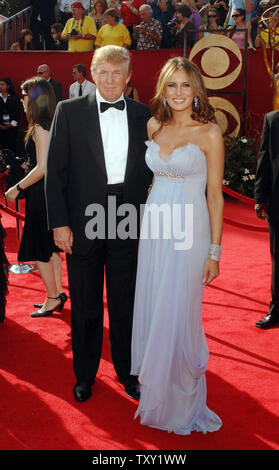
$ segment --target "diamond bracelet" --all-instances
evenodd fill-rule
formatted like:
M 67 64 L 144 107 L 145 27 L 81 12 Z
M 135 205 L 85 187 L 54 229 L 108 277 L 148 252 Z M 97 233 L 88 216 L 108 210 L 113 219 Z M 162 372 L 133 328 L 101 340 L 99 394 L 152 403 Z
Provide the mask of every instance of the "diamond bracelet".
M 213 260 L 217 261 L 221 261 L 220 260 L 222 249 L 223 248 L 219 245 L 215 244 L 211 244 L 210 246 L 209 253 L 208 257 Z

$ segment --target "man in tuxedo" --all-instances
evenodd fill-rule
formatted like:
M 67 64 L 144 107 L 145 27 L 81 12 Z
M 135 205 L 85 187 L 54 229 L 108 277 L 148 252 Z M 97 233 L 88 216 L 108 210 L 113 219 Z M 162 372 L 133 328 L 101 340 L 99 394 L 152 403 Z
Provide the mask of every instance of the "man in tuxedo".
M 54 239 L 57 246 L 66 252 L 72 315 L 72 331 L 73 365 L 77 381 L 73 391 L 76 401 L 85 401 L 90 397 L 101 356 L 103 324 L 103 284 L 105 267 L 112 361 L 119 380 L 124 386 L 126 393 L 135 400 L 139 398 L 138 378 L 130 375 L 131 357 L 131 335 L 138 246 L 139 226 L 136 222 L 136 236 L 124 239 L 111 233 L 107 223 L 119 222 L 124 217 L 109 215 L 110 208 L 115 204 L 115 212 L 125 203 L 132 204 L 139 216 L 140 205 L 145 203 L 152 175 L 145 162 L 145 141 L 147 137 L 146 127 L 150 114 L 147 106 L 125 97 L 123 93 L 131 76 L 129 51 L 117 46 L 106 46 L 95 51 L 91 67 L 92 77 L 97 86 L 96 92 L 77 98 L 64 101 L 58 104 L 51 131 L 46 174 L 46 194 L 49 223 L 49 228 L 54 230 Z M 92 203 L 103 209 L 102 223 L 106 222 L 105 235 L 96 238 L 85 230 L 93 214 Z
M 56 97 L 56 101 L 57 103 L 62 100 L 62 93 L 61 84 L 53 79 L 50 74 L 50 68 L 47 64 L 43 64 L 38 67 L 37 71 L 37 75 L 42 77 L 46 79 L 52 86 Z
M 268 219 L 270 240 L 270 249 L 272 265 L 271 286 L 271 300 L 268 314 L 264 317 L 256 322 L 256 326 L 263 329 L 267 329 L 279 322 L 279 137 L 279 111 L 273 111 L 265 115 L 256 174 L 255 185 L 255 208 L 256 214 L 259 218 Z

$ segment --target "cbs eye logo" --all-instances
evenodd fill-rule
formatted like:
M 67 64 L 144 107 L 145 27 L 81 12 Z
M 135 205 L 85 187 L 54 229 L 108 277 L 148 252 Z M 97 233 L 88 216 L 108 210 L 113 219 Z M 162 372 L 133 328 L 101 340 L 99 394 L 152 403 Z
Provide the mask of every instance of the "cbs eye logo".
M 226 88 L 236 81 L 242 70 L 242 55 L 240 50 L 233 40 L 225 36 L 217 34 L 211 34 L 204 37 L 197 42 L 192 49 L 190 54 L 189 59 L 198 65 L 206 87 L 209 90 L 218 90 Z M 238 111 L 232 103 L 222 97 L 209 97 L 210 104 L 216 109 L 216 119 L 224 135 L 227 131 L 228 135 L 234 136 L 238 135 L 240 128 L 240 117 Z

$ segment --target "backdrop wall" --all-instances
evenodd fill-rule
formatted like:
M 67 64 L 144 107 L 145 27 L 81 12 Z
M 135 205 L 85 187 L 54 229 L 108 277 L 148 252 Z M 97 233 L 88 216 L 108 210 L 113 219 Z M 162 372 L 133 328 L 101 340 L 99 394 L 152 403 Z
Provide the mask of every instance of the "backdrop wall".
M 62 84 L 63 99 L 67 99 L 69 86 L 72 82 L 72 66 L 78 63 L 84 64 L 87 69 L 87 78 L 91 80 L 90 73 L 90 65 L 93 53 L 77 53 L 44 51 L 24 52 L 1 52 L 0 53 L 0 77 L 8 77 L 12 79 L 17 93 L 20 94 L 20 83 L 35 74 L 39 64 L 48 64 L 51 69 L 51 76 Z M 247 90 L 246 121 L 246 135 L 253 137 L 259 136 L 262 126 L 264 113 L 272 110 L 272 98 L 273 92 L 270 86 L 270 80 L 265 68 L 261 49 L 254 51 L 248 49 L 247 72 Z M 157 51 L 131 51 L 133 72 L 132 83 L 138 89 L 141 101 L 148 104 L 154 93 L 155 86 L 159 71 L 168 58 L 183 54 L 183 50 L 173 49 L 164 49 Z M 223 97 L 233 102 L 241 115 L 242 113 L 242 98 L 224 93 Z M 239 91 L 242 87 L 242 82 L 231 86 L 225 90 L 234 91 L 234 86 Z M 279 53 L 275 52 L 275 65 L 279 59 Z

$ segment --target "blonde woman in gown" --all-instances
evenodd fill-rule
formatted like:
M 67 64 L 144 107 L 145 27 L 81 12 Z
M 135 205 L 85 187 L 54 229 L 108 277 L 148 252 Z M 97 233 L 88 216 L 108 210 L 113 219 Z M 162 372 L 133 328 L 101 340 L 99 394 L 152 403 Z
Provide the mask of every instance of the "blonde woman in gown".
M 139 247 L 132 343 L 132 363 L 131 374 L 139 376 L 141 398 L 135 417 L 140 416 L 141 424 L 182 435 L 190 434 L 193 430 L 205 433 L 218 430 L 222 425 L 222 420 L 206 406 L 206 372 L 209 354 L 202 323 L 202 298 L 204 286 L 218 277 L 223 221 L 223 204 L 222 185 L 224 162 L 224 149 L 221 131 L 215 123 L 214 112 L 208 101 L 203 82 L 197 67 L 185 58 L 177 57 L 169 60 L 163 68 L 158 80 L 156 93 L 152 106 L 153 117 L 148 122 L 149 141 L 147 142 L 146 163 L 154 173 L 154 183 L 146 204 L 142 223 Z M 167 221 L 156 222 L 159 210 L 166 205 L 173 210 L 167 217 Z M 187 239 L 185 244 L 178 231 L 186 224 Z M 174 215 L 174 205 L 181 209 L 182 221 Z

